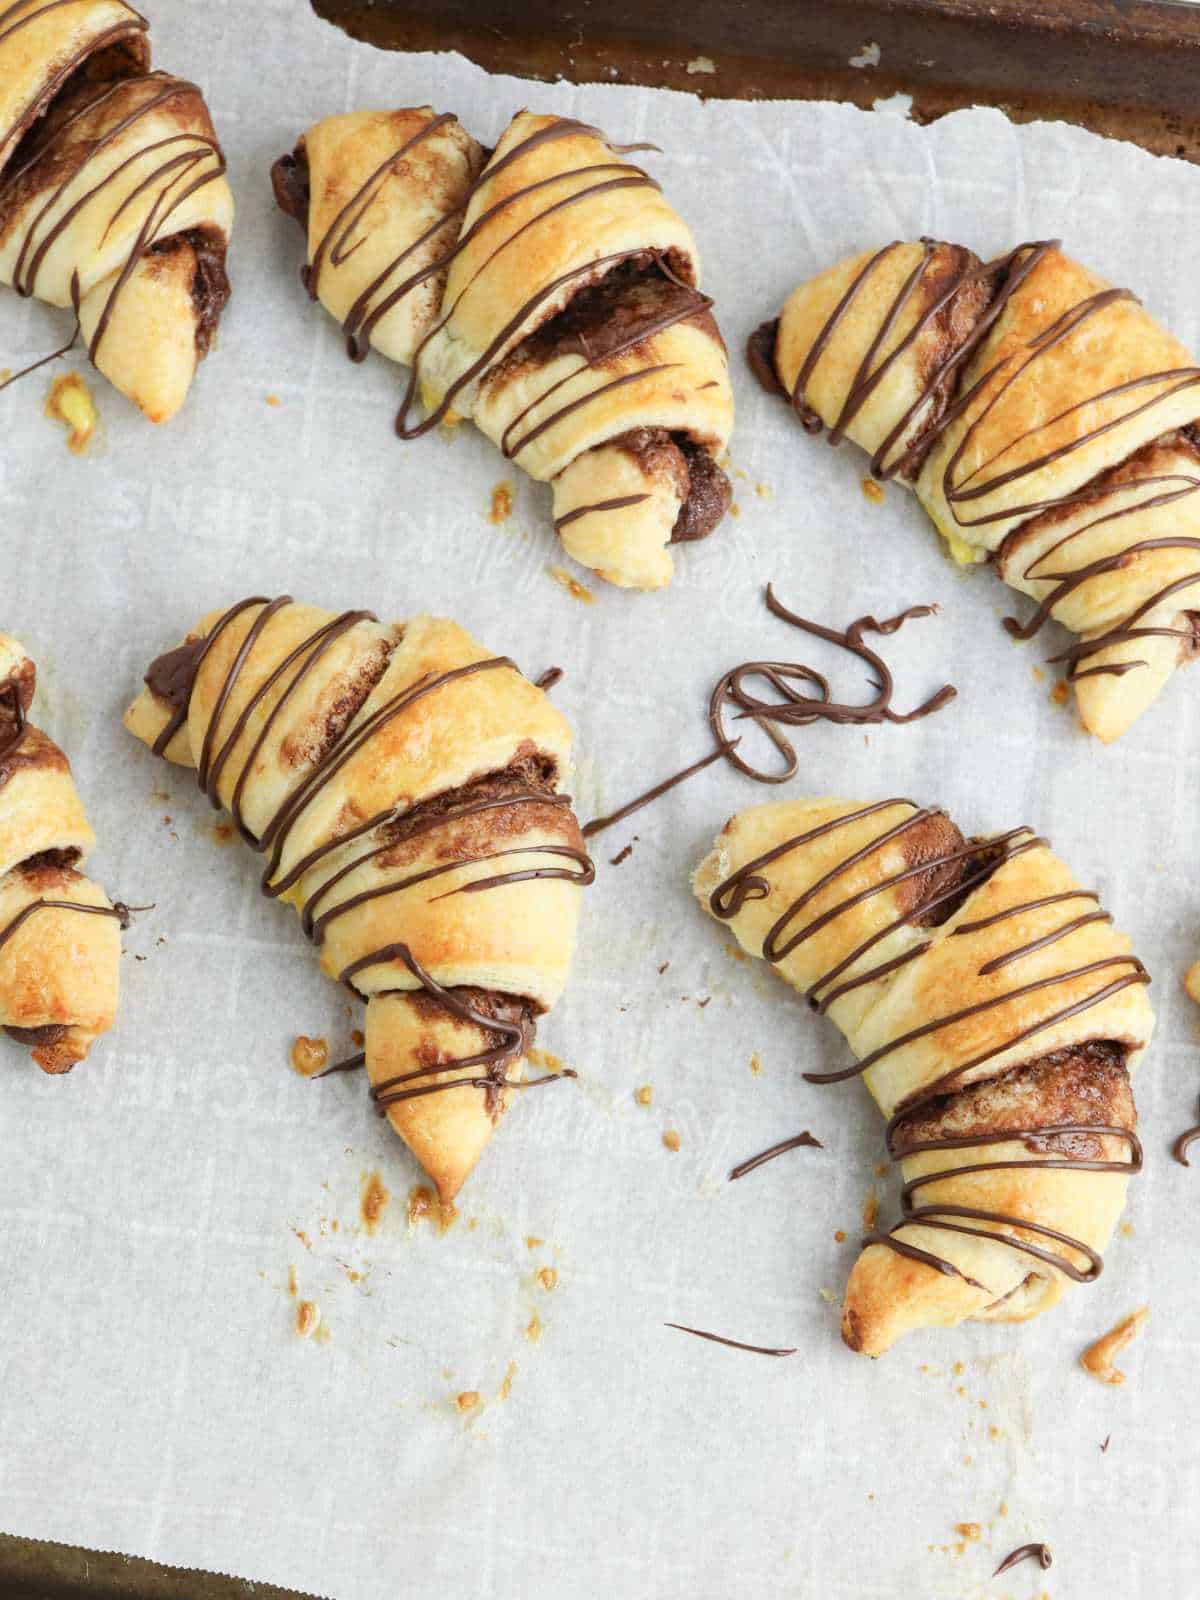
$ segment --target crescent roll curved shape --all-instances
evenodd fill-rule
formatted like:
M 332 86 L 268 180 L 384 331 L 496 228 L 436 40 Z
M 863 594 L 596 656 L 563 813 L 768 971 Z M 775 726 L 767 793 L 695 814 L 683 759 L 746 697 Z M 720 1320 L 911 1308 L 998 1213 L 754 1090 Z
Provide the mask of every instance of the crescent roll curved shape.
M 452 621 L 425 616 L 385 626 L 367 611 L 330 612 L 286 598 L 247 600 L 204 618 L 184 644 L 153 662 L 125 725 L 157 754 L 192 769 L 214 805 L 226 808 L 243 839 L 264 854 L 263 892 L 291 903 L 321 954 L 322 969 L 367 1003 L 364 1056 L 344 1065 L 366 1065 L 375 1101 L 449 1203 L 476 1163 L 516 1088 L 549 1079 L 523 1077 L 537 1017 L 554 1006 L 565 985 L 575 938 L 580 888 L 594 876 L 568 797 L 559 790 L 570 760 L 571 731 L 559 711 L 507 658 L 494 656 Z
M 716 459 L 729 440 L 734 416 L 725 347 L 699 283 L 699 261 L 692 236 L 651 177 L 595 129 L 570 119 L 519 112 L 492 153 L 482 149 L 452 116 L 421 108 L 330 117 L 312 127 L 272 171 L 277 203 L 304 227 L 307 239 L 306 286 L 344 328 L 352 358 L 363 359 L 371 347 L 412 369 L 396 429 L 405 439 L 467 416 L 528 475 L 553 487 L 555 526 L 569 554 L 615 585 L 644 589 L 662 587 L 673 575 L 670 545 L 707 536 L 728 509 L 732 490 Z
M 865 805 L 827 798 L 762 804 L 730 819 L 693 879 L 701 904 L 843 1031 L 858 1065 L 809 1079 L 828 1083 L 861 1074 L 888 1122 L 887 1149 L 903 1170 L 902 1219 L 892 1230 L 869 1237 L 851 1274 L 844 1299 L 843 1335 L 850 1348 L 875 1356 L 911 1329 L 975 1320 L 1022 1321 L 1054 1305 L 1069 1282 L 1092 1282 L 1141 1156 L 1129 1076 L 1152 1036 L 1147 973 L 1098 901 L 1028 827 L 968 840 L 942 811 L 897 798 Z
M 35 1062 L 48 1074 L 63 1074 L 85 1058 L 93 1042 L 113 1025 L 118 1005 L 120 930 L 127 922 L 126 907 L 112 904 L 102 889 L 76 869 L 96 842 L 62 750 L 27 718 L 36 685 L 36 670 L 23 647 L 8 635 L 0 634 L 0 1029 L 30 1049 Z
M 846 435 L 872 454 L 872 470 L 911 486 L 958 560 L 990 560 L 1004 580 L 1038 603 L 1028 623 L 1005 622 L 1014 637 L 1029 638 L 1051 617 L 1079 637 L 1054 660 L 1066 663 L 1084 726 L 1106 743 L 1116 739 L 1150 705 L 1174 671 L 1200 650 L 1200 377 L 1192 356 L 1125 290 L 1114 288 L 1062 252 L 1056 241 L 1031 242 L 988 264 L 958 245 L 929 241 L 892 244 L 839 263 L 794 291 L 776 323 L 763 325 L 750 344 L 759 378 L 784 390 L 809 433 L 828 427 L 831 444 Z
M 0 0 L 0 282 L 57 306 L 73 308 L 89 358 L 103 375 L 156 423 L 168 420 L 182 407 L 199 361 L 208 352 L 229 293 L 224 261 L 234 212 L 223 159 L 200 88 L 182 79 L 151 70 L 147 21 L 121 0 Z

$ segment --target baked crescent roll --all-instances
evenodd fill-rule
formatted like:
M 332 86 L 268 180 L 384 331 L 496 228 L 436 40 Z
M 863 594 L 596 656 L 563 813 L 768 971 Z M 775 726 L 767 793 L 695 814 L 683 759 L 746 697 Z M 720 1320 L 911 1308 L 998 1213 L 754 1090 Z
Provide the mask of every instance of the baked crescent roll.
M 229 292 L 224 259 L 233 219 L 233 200 L 204 98 L 196 84 L 150 69 L 148 23 L 120 0 L 0 0 L 0 281 L 27 295 L 74 310 L 88 355 L 105 377 L 155 422 L 167 421 L 182 407 L 198 363 L 208 351 Z
M 841 1029 L 858 1059 L 857 1065 L 809 1081 L 832 1082 L 861 1073 L 888 1122 L 888 1150 L 903 1168 L 902 1220 L 866 1241 L 845 1290 L 843 1335 L 850 1348 L 875 1356 L 911 1329 L 970 1320 L 1021 1321 L 1054 1305 L 1069 1282 L 1092 1282 L 1124 1201 L 1127 1180 L 1142 1164 L 1129 1077 L 1153 1031 L 1147 972 L 1097 900 L 1029 828 L 968 840 L 942 811 L 897 798 L 865 805 L 827 798 L 762 804 L 730 819 L 693 877 L 700 903 Z
M 467 416 L 530 477 L 553 486 L 555 526 L 569 554 L 615 585 L 645 589 L 663 587 L 672 577 L 671 545 L 710 534 L 730 504 L 731 488 L 716 459 L 728 442 L 734 416 L 725 347 L 699 283 L 699 262 L 693 237 L 652 178 L 595 129 L 570 119 L 519 112 L 492 153 L 484 150 L 452 116 L 424 108 L 333 116 L 313 126 L 272 171 L 277 203 L 307 231 L 305 284 L 345 330 L 350 355 L 361 360 L 371 346 L 412 370 L 396 428 L 405 439 Z
M 113 1026 L 118 1003 L 120 930 L 127 922 L 127 908 L 111 903 L 102 889 L 76 869 L 96 842 L 63 752 L 26 718 L 35 692 L 36 670 L 22 646 L 8 635 L 0 634 L 0 1029 L 29 1048 L 35 1061 L 48 1074 L 64 1073 L 85 1058 L 94 1040 Z
M 517 1086 L 549 1080 L 523 1076 L 537 1017 L 554 1006 L 565 985 L 575 937 L 580 889 L 594 873 L 562 782 L 569 765 L 571 737 L 565 718 L 508 658 L 493 656 L 452 621 L 425 616 L 386 626 L 364 611 L 334 613 L 284 598 L 247 600 L 204 618 L 183 645 L 154 661 L 125 721 L 157 755 L 192 768 L 212 803 L 228 810 L 242 838 L 264 854 L 263 891 L 291 903 L 321 954 L 322 969 L 367 1003 L 364 1055 L 345 1065 L 366 1065 L 375 1101 L 449 1203 L 474 1166 Z
M 1046 241 L 1027 244 L 986 265 L 961 246 L 927 240 L 892 244 L 839 263 L 793 292 L 777 322 L 764 325 L 751 341 L 751 361 L 764 381 L 785 390 L 808 432 L 828 428 L 831 444 L 846 435 L 872 454 L 872 470 L 911 486 L 959 561 L 990 559 L 1005 580 L 1038 603 L 1027 624 L 1005 623 L 1016 637 L 1029 638 L 1051 617 L 1079 638 L 1053 660 L 1066 662 L 1084 726 L 1106 743 L 1118 737 L 1151 703 L 1172 673 L 1200 650 L 1200 401 L 1200 367 L 1127 291 L 1114 288 Z

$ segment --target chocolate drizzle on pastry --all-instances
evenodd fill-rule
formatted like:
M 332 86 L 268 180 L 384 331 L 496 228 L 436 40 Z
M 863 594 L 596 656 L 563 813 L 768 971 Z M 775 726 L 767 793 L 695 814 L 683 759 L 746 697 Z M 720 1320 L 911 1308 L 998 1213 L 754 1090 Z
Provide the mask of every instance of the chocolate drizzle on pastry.
M 195 257 L 192 283 L 197 357 L 206 355 L 229 294 L 223 234 L 200 226 L 175 232 L 171 222 L 198 192 L 225 177 L 226 158 L 212 132 L 199 86 L 148 67 L 147 20 L 130 10 L 127 17 L 87 42 L 54 69 L 40 97 L 12 127 L 0 133 L 0 154 L 9 148 L 11 160 L 0 174 L 0 217 L 18 215 L 12 285 L 22 297 L 37 295 L 42 267 L 78 217 L 91 207 L 111 205 L 110 230 L 132 204 L 145 208 L 145 216 L 128 249 L 109 275 L 112 279 L 86 350 L 94 363 L 123 294 L 143 260 L 190 249 Z M 128 138 L 141 120 L 165 112 L 180 129 L 136 148 L 102 177 L 99 172 L 113 146 Z M 49 0 L 18 19 L 19 4 L 0 9 L 0 47 L 16 32 L 71 0 Z M 78 331 L 82 287 L 77 269 L 69 283 Z M 70 348 L 71 343 L 16 375 L 23 376 Z M 125 194 L 130 167 L 136 167 L 137 187 Z
M 0 684 L 0 790 L 19 765 L 67 767 L 65 758 L 51 740 L 28 722 L 26 713 L 34 692 L 34 672 L 30 663 L 22 671 L 11 675 Z M 0 929 L 1 951 L 38 912 L 50 910 L 114 918 L 124 930 L 130 925 L 131 909 L 119 902 L 111 906 L 97 906 L 41 895 L 21 908 Z M 38 887 L 62 883 L 64 873 L 74 877 L 73 868 L 79 852 L 73 849 L 39 853 L 20 862 L 11 870 Z M 70 1031 L 67 1024 L 50 1023 L 28 1028 L 6 1025 L 3 1030 L 15 1040 L 32 1048 L 56 1045 Z
M 373 899 L 395 895 L 478 862 L 506 862 L 502 869 L 432 896 L 475 894 L 533 879 L 559 879 L 585 886 L 594 880 L 594 865 L 582 846 L 568 796 L 555 793 L 553 763 L 535 756 L 409 807 L 393 805 L 330 837 L 281 871 L 293 828 L 334 777 L 388 725 L 449 684 L 478 673 L 517 669 L 508 657 L 487 658 L 441 672 L 427 672 L 358 719 L 372 682 L 364 685 L 308 770 L 256 835 L 242 810 L 245 783 L 267 738 L 318 661 L 345 632 L 374 615 L 350 610 L 321 625 L 294 647 L 247 700 L 219 746 L 216 731 L 256 647 L 272 618 L 293 602 L 289 595 L 269 601 L 260 595 L 230 606 L 206 635 L 160 657 L 145 674 L 148 688 L 173 714 L 152 748 L 161 757 L 185 723 L 198 672 L 228 627 L 248 609 L 259 607 L 216 693 L 197 761 L 197 783 L 219 808 L 221 775 L 260 706 L 284 684 L 240 764 L 227 808 L 242 839 L 267 857 L 260 888 L 271 899 L 285 895 L 319 862 L 361 839 L 364 844 L 298 905 L 304 933 L 319 946 L 332 922 Z M 572 1071 L 524 1080 L 509 1079 L 507 1070 L 526 1055 L 534 1036 L 534 1005 L 522 997 L 469 988 L 446 989 L 427 971 L 407 944 L 397 940 L 355 959 L 338 976 L 357 998 L 369 998 L 354 981 L 371 967 L 401 963 L 432 1007 L 484 1030 L 491 1041 L 484 1050 L 378 1083 L 370 1091 L 380 1112 L 401 1101 L 463 1086 L 482 1089 L 490 1111 L 497 1110 L 501 1090 L 540 1085 Z M 411 841 L 436 830 L 449 836 L 457 826 L 462 832 L 442 863 L 338 899 L 337 887 L 369 861 L 391 866 Z M 527 828 L 555 826 L 579 843 L 507 845 L 481 852 L 469 829 L 488 813 L 496 815 L 496 843 Z M 366 1063 L 361 1052 L 313 1077 L 354 1069 Z M 564 865 L 521 866 L 517 857 L 561 857 Z M 449 1072 L 460 1074 L 447 1081 L 432 1081 Z
M 877 689 L 871 700 L 859 705 L 834 701 L 828 678 L 807 664 L 770 660 L 749 661 L 724 673 L 709 696 L 708 720 L 717 747 L 709 754 L 660 783 L 612 813 L 589 822 L 582 831 L 588 838 L 642 808 L 722 757 L 743 774 L 761 783 L 782 784 L 797 774 L 799 761 L 795 748 L 780 728 L 806 725 L 819 721 L 857 725 L 911 722 L 936 713 L 954 698 L 957 690 L 947 684 L 910 712 L 896 712 L 891 705 L 895 680 L 881 656 L 864 641 L 867 633 L 890 636 L 907 621 L 936 614 L 936 606 L 916 606 L 881 622 L 868 615 L 855 620 L 843 633 L 803 618 L 783 606 L 769 583 L 764 597 L 767 608 L 775 616 L 806 633 L 840 647 L 869 667 Z M 732 707 L 736 720 L 750 720 L 760 726 L 785 762 L 776 772 L 757 766 L 739 752 L 740 738 L 730 738 L 725 718 Z M 777 698 L 766 699 L 751 686 L 760 680 Z
M 441 307 L 416 346 L 396 424 L 397 435 L 411 441 L 446 421 L 463 389 L 548 366 L 558 354 L 575 353 L 581 362 L 540 389 L 505 428 L 499 443 L 505 457 L 519 461 L 524 450 L 555 425 L 620 388 L 670 368 L 660 363 L 637 366 L 545 412 L 546 401 L 589 369 L 606 367 L 679 323 L 693 323 L 724 348 L 711 311 L 712 301 L 690 282 L 691 264 L 639 246 L 581 264 L 538 289 L 518 309 L 476 361 L 449 384 L 438 403 L 419 421 L 412 416 L 422 385 L 423 362 L 430 343 L 452 323 L 460 302 L 476 279 Z M 550 217 L 607 192 L 660 187 L 647 172 L 625 160 L 571 167 L 523 185 L 483 208 L 465 231 L 458 231 L 473 202 L 501 173 L 546 143 L 581 136 L 599 139 L 618 157 L 654 145 L 613 145 L 598 128 L 562 116 L 533 131 L 498 159 L 489 157 L 461 198 L 388 262 L 358 297 L 342 321 L 349 357 L 365 360 L 375 328 L 393 309 L 432 280 L 444 280 L 453 262 L 511 208 L 539 194 L 545 204 L 510 235 L 502 239 L 480 272 Z M 365 242 L 368 211 L 406 155 L 457 119 L 446 112 L 432 116 L 373 169 L 316 242 L 301 276 L 310 295 L 317 299 L 323 267 L 341 265 Z M 671 449 L 671 475 L 679 481 L 681 507 L 670 542 L 690 542 L 708 536 L 729 507 L 733 489 L 703 442 L 659 428 L 634 430 Z M 307 155 L 303 142 L 272 169 L 276 203 L 307 230 L 311 197 Z M 643 504 L 649 494 L 615 496 L 571 509 L 555 521 L 557 531 L 590 514 Z M 606 442 L 623 445 L 625 435 Z
M 934 1151 L 983 1149 L 1022 1142 L 1035 1158 L 988 1159 L 933 1170 L 906 1183 L 901 1196 L 902 1218 L 891 1231 L 872 1233 L 864 1243 L 877 1243 L 949 1275 L 966 1276 L 949 1261 L 898 1236 L 905 1225 L 999 1240 L 1079 1282 L 1093 1282 L 1103 1268 L 1101 1255 L 1084 1242 L 1027 1217 L 920 1199 L 921 1191 L 947 1179 L 996 1170 L 1029 1167 L 1133 1175 L 1143 1167 L 1142 1147 L 1134 1130 L 1123 1043 L 1101 1040 L 1050 1053 L 995 1078 L 962 1086 L 964 1075 L 1129 987 L 1151 982 L 1142 962 L 1130 954 L 1077 965 L 1066 959 L 1061 970 L 1023 983 L 1018 979 L 988 998 L 944 1013 L 883 1043 L 850 1067 L 827 1073 L 804 1073 L 807 1082 L 832 1083 L 854 1078 L 906 1045 L 974 1016 L 1096 975 L 1089 992 L 1010 1032 L 999 1029 L 995 1042 L 903 1101 L 887 1125 L 886 1146 L 893 1161 Z M 781 911 L 763 939 L 761 956 L 776 964 L 823 928 L 875 896 L 898 890 L 900 913 L 819 975 L 804 992 L 812 1008 L 823 1013 L 838 999 L 921 958 L 930 944 L 920 940 L 897 957 L 857 970 L 873 948 L 904 927 L 934 927 L 954 916 L 1002 865 L 1047 843 L 1024 826 L 989 840 L 965 840 L 942 811 L 891 798 L 853 810 L 798 834 L 745 863 L 712 891 L 709 903 L 714 917 L 730 921 L 746 903 L 771 894 L 770 865 L 868 818 L 879 817 L 879 830 L 865 845 L 852 850 Z M 966 937 L 1044 907 L 1061 904 L 1063 920 L 1055 929 L 1033 940 L 1022 940 L 978 968 L 978 977 L 1006 970 L 1094 922 L 1111 920 L 1090 891 L 1072 890 L 1004 907 L 989 916 L 959 921 L 949 937 Z M 906 842 L 910 863 L 804 920 L 804 910 L 844 875 L 894 842 Z M 1030 1118 L 1016 1121 L 989 1098 L 998 1080 L 1008 1086 Z M 1124 1147 L 1122 1159 L 1110 1159 L 1108 1140 Z
M 990 390 L 945 463 L 941 491 L 957 525 L 967 531 L 999 520 L 1020 519 L 997 554 L 1001 566 L 1036 521 L 1112 495 L 1121 466 L 1063 495 L 989 508 L 989 497 L 1020 483 L 1116 427 L 1171 400 L 1183 390 L 1200 387 L 1200 367 L 1188 365 L 1140 376 L 1084 396 L 1057 417 L 1041 420 L 1011 441 L 982 466 L 965 469 L 976 437 L 1012 385 L 1036 370 L 1038 362 L 1081 330 L 1108 305 L 1136 298 L 1124 288 L 1108 288 L 1078 300 L 1037 333 L 1019 357 L 1005 356 L 955 395 L 962 373 L 1015 294 L 1046 257 L 1060 248 L 1060 240 L 1028 241 L 994 262 L 982 263 L 966 251 L 925 238 L 922 258 L 887 305 L 827 439 L 837 445 L 850 422 L 896 362 L 904 359 L 937 318 L 949 316 L 953 325 L 917 396 L 873 454 L 870 468 L 876 477 L 914 476 L 934 444 Z M 1143 621 L 1173 595 L 1200 586 L 1200 540 L 1192 538 L 1131 539 L 1122 549 L 1076 567 L 1050 559 L 1097 526 L 1168 504 L 1200 490 L 1200 470 L 1147 476 L 1127 482 L 1130 491 L 1148 490 L 1120 510 L 1101 510 L 1026 568 L 1021 577 L 1054 585 L 1025 625 L 1008 617 L 1004 625 L 1015 638 L 1030 639 L 1076 590 L 1164 549 L 1196 549 L 1195 569 L 1168 582 L 1115 623 L 1050 659 L 1066 664 L 1071 681 L 1103 675 L 1119 677 L 1148 664 L 1140 657 L 1088 665 L 1101 652 L 1151 636 L 1180 638 L 1181 659 L 1194 652 L 1196 629 L 1188 613 L 1183 627 Z M 814 339 L 788 397 L 806 431 L 820 433 L 823 423 L 807 398 L 807 390 L 833 335 L 857 299 L 901 244 L 894 241 L 867 259 Z M 1009 467 L 1010 453 L 1042 428 L 1122 396 L 1129 396 L 1130 407 L 1115 419 L 1079 429 L 1070 441 Z M 752 335 L 747 359 L 765 386 L 779 388 L 774 361 L 778 323 L 768 323 Z M 927 307 L 885 357 L 876 358 L 913 299 Z M 933 288 L 928 281 L 947 251 L 956 251 L 957 265 Z

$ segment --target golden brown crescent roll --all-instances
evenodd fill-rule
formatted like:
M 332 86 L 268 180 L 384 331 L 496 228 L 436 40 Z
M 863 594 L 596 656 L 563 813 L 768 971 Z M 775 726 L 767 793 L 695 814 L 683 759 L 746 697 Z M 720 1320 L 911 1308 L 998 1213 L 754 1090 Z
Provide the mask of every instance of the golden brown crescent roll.
M 32 1050 L 33 1059 L 49 1074 L 65 1073 L 85 1058 L 94 1040 L 113 1025 L 118 1004 L 120 929 L 127 921 L 126 907 L 112 904 L 101 889 L 76 869 L 95 843 L 64 754 L 46 734 L 26 720 L 37 682 L 34 664 L 17 640 L 0 633 L 0 1029 Z
M 776 322 L 765 324 L 751 340 L 750 359 L 762 381 L 785 390 L 807 432 L 828 428 L 831 444 L 846 435 L 872 454 L 872 471 L 912 486 L 958 561 L 991 560 L 1003 579 L 1038 603 L 1028 623 L 1005 622 L 1014 636 L 1027 639 L 1052 617 L 1079 637 L 1054 660 L 1066 662 L 1084 726 L 1106 743 L 1116 739 L 1148 707 L 1172 673 L 1200 648 L 1200 367 L 1127 290 L 1116 289 L 1062 253 L 1056 241 L 1031 242 L 988 264 L 958 245 L 926 240 L 885 246 L 839 263 L 794 291 Z
M 616 585 L 644 589 L 662 587 L 672 576 L 671 544 L 707 537 L 728 508 L 732 490 L 716 459 L 727 444 L 734 419 L 725 348 L 700 283 L 695 241 L 654 180 L 594 128 L 570 119 L 519 112 L 492 153 L 482 149 L 452 116 L 421 108 L 330 117 L 312 127 L 272 171 L 277 203 L 306 229 L 308 289 L 343 326 L 351 356 L 361 360 L 372 346 L 412 370 L 396 428 L 405 439 L 466 415 L 530 477 L 553 485 L 555 526 L 569 554 Z
M 1142 1165 L 1129 1077 L 1154 1027 L 1145 970 L 1094 895 L 1084 890 L 1043 840 L 1024 827 L 988 838 L 965 838 L 944 812 L 898 798 L 865 805 L 827 798 L 762 804 L 730 819 L 693 881 L 702 904 L 842 1030 L 858 1059 L 856 1067 L 808 1078 L 825 1083 L 861 1074 L 888 1121 L 888 1151 L 903 1167 L 902 1221 L 868 1239 L 850 1277 L 844 1303 L 843 1336 L 852 1349 L 878 1356 L 908 1330 L 969 1320 L 1022 1321 L 1055 1304 L 1068 1282 L 1090 1282 L 1102 1269 L 1100 1254 L 1122 1209 L 1128 1177 Z
M 184 402 L 198 363 L 208 351 L 229 292 L 224 259 L 233 219 L 233 200 L 204 98 L 197 85 L 151 69 L 147 21 L 121 0 L 0 0 L 0 280 L 20 293 L 74 310 L 88 355 L 105 377 L 156 423 L 172 418 Z
M 549 1079 L 522 1077 L 538 1016 L 553 1007 L 565 984 L 575 937 L 580 887 L 594 876 L 569 800 L 559 789 L 569 764 L 571 735 L 564 717 L 508 658 L 493 656 L 453 622 L 422 615 L 402 624 L 380 624 L 369 611 L 333 613 L 284 598 L 247 600 L 205 617 L 183 645 L 154 661 L 125 721 L 159 756 L 196 769 L 198 782 L 215 805 L 227 808 L 242 838 L 265 855 L 263 891 L 291 902 L 321 954 L 322 968 L 368 1003 L 364 1054 L 343 1065 L 367 1065 L 374 1100 L 449 1202 L 472 1170 L 516 1087 Z

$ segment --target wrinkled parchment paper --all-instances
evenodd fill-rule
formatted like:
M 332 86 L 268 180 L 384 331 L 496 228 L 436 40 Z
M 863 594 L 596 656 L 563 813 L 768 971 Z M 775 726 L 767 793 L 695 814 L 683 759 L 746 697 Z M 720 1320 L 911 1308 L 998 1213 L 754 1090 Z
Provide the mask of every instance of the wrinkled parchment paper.
M 990 109 L 958 113 L 928 128 L 835 105 L 737 105 L 624 87 L 548 87 L 487 76 L 453 55 L 396 57 L 348 41 L 293 0 L 152 5 L 157 61 L 206 85 L 239 203 L 232 307 L 182 417 L 156 432 L 99 381 L 103 444 L 80 460 L 41 413 L 47 372 L 0 395 L 1 624 L 25 638 L 43 669 L 38 716 L 70 752 L 100 840 L 92 870 L 128 902 L 155 904 L 127 935 L 119 1027 L 69 1079 L 45 1080 L 14 1045 L 0 1043 L 0 1527 L 362 1600 L 401 1596 L 907 1597 L 1172 1595 L 1191 1593 L 1198 1496 L 1195 1176 L 1169 1162 L 1167 1144 L 1191 1118 L 1200 1052 L 1180 974 L 1200 949 L 1196 806 L 1200 745 L 1194 683 L 1181 678 L 1114 750 L 1085 739 L 1037 669 L 1061 637 L 1016 647 L 1000 628 L 1017 599 L 986 573 L 954 570 L 913 500 L 891 485 L 881 506 L 863 497 L 864 457 L 811 440 L 747 376 L 743 340 L 799 280 L 853 248 L 930 232 L 993 253 L 1047 233 L 1144 300 L 1193 349 L 1200 343 L 1200 171 L 1057 124 L 1016 128 Z M 845 1046 L 760 966 L 739 962 L 689 896 L 688 874 L 729 812 L 775 795 L 720 767 L 600 838 L 571 986 L 540 1040 L 581 1076 L 518 1103 L 465 1191 L 451 1232 L 406 1220 L 416 1169 L 352 1076 L 309 1084 L 288 1070 L 290 1040 L 304 1032 L 343 1052 L 358 1018 L 317 968 L 291 914 L 261 899 L 250 854 L 217 839 L 215 818 L 187 777 L 153 762 L 118 720 L 146 664 L 209 608 L 260 591 L 401 617 L 425 609 L 452 615 L 531 672 L 564 666 L 555 696 L 577 727 L 579 811 L 606 811 L 710 747 L 702 709 L 720 671 L 752 656 L 824 659 L 762 609 L 766 579 L 793 608 L 831 624 L 936 600 L 943 614 L 911 625 L 887 647 L 905 707 L 951 678 L 961 698 L 914 727 L 802 729 L 795 791 L 941 801 L 969 831 L 1035 822 L 1134 935 L 1154 976 L 1159 1031 L 1138 1088 L 1148 1159 L 1101 1282 L 1035 1323 L 917 1336 L 874 1365 L 841 1347 L 838 1304 L 883 1132 L 862 1086 L 810 1087 L 799 1074 L 845 1063 Z M 468 428 L 402 446 L 390 434 L 401 374 L 378 357 L 357 368 L 299 284 L 300 235 L 270 200 L 269 163 L 324 113 L 427 101 L 454 110 L 489 143 L 521 104 L 594 119 L 618 139 L 661 144 L 648 164 L 694 227 L 732 355 L 739 413 L 732 453 L 737 512 L 708 544 L 680 552 L 675 586 L 651 597 L 592 588 L 587 606 L 554 581 L 548 498 Z M 1106 1390 L 1077 1369 L 1082 1346 L 1144 1300 L 1154 1316 L 1123 1361 L 1130 1383 Z M 55 346 L 63 319 L 8 294 L 0 302 L 0 357 L 13 367 Z M 731 1164 L 804 1127 L 822 1139 L 729 1187 Z M 687 1338 L 666 1319 L 798 1352 L 775 1362 Z M 1052 1543 L 1056 1567 L 987 1578 L 1006 1551 L 1031 1538 Z M 394 1197 L 373 1237 L 358 1216 L 362 1175 L 377 1170 Z M 492 486 L 515 482 L 514 516 L 488 522 Z M 297 1300 L 319 1305 L 323 1335 L 296 1337 Z M 868 692 L 853 664 L 832 663 L 843 695 Z

